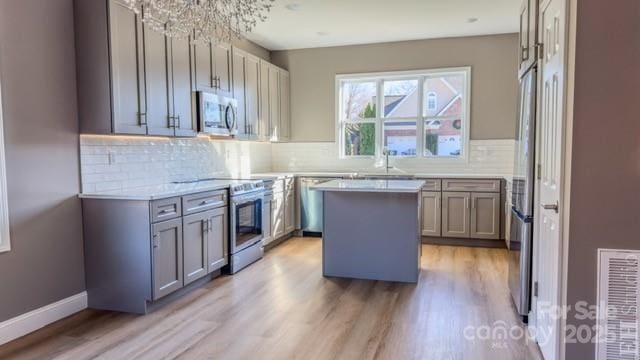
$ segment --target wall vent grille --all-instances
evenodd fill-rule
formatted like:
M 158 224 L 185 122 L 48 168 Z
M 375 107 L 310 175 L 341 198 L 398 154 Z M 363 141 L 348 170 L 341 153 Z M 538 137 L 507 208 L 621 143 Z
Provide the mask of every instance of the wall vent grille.
M 640 334 L 639 330 L 640 324 L 639 310 L 640 306 L 640 251 L 599 249 L 598 278 L 598 329 L 605 333 L 599 333 L 597 339 L 597 360 L 640 360 L 640 352 L 639 348 Z

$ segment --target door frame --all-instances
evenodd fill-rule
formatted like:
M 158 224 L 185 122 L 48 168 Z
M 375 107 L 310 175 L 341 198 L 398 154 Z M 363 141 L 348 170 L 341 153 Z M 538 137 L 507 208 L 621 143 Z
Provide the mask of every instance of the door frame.
M 562 147 L 559 155 L 561 158 L 559 190 L 559 215 L 560 253 L 557 258 L 561 272 L 559 276 L 558 289 L 559 298 L 557 303 L 562 306 L 567 305 L 567 289 L 568 259 L 570 213 L 571 167 L 573 121 L 573 105 L 575 78 L 576 21 L 577 5 L 577 0 L 565 0 L 565 49 L 564 64 L 565 68 L 564 105 L 562 121 Z M 537 178 L 538 171 L 536 167 L 536 176 L 534 206 L 536 212 L 534 220 L 533 254 L 534 258 L 532 272 L 533 276 L 532 283 L 538 279 L 538 273 L 540 265 L 539 243 L 538 239 L 540 222 L 539 210 L 541 202 L 539 196 L 539 182 Z M 563 315 L 558 323 L 556 354 L 558 358 L 564 360 L 566 355 L 566 348 L 564 342 L 564 335 L 566 330 L 567 320 Z M 535 322 L 528 325 L 535 327 L 536 312 L 535 303 L 536 299 L 532 296 L 532 308 L 529 318 Z M 536 110 L 536 129 L 539 125 L 540 107 L 538 102 Z M 540 95 L 541 83 L 542 76 L 538 76 L 537 94 Z M 536 149 L 539 149 L 539 136 L 536 136 Z M 544 0 L 539 3 L 541 7 L 548 0 Z

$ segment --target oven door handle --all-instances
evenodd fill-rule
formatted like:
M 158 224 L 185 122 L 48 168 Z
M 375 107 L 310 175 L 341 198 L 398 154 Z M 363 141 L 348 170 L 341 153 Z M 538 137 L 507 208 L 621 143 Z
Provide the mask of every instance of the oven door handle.
M 255 197 L 236 199 L 232 199 L 232 203 L 236 206 L 254 202 L 258 200 L 262 200 L 265 198 L 262 196 L 257 196 L 259 197 Z

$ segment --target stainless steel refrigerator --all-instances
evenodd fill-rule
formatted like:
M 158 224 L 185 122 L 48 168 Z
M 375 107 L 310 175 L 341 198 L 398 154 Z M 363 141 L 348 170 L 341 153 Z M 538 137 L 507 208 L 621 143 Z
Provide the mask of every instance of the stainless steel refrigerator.
M 533 226 L 533 214 L 535 171 L 535 129 L 536 107 L 537 66 L 533 65 L 520 79 L 520 86 L 518 111 L 519 115 L 516 139 L 513 184 L 512 189 L 510 238 L 508 242 L 509 256 L 508 281 L 513 300 L 519 314 L 527 321 L 527 317 L 531 304 L 531 282 Z

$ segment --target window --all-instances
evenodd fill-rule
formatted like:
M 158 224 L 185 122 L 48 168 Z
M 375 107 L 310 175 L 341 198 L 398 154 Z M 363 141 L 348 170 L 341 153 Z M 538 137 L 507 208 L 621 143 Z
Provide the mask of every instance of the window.
M 2 104 L 2 95 L 0 90 L 0 253 L 5 252 L 10 250 L 9 226 L 8 211 L 7 189 L 6 182 L 6 175 L 4 151 L 4 144 Z
M 353 157 L 381 157 L 385 148 L 390 156 L 456 159 L 467 159 L 470 86 L 470 68 L 447 69 L 388 73 L 341 75 L 336 76 L 337 96 L 337 123 L 340 156 L 344 158 Z
M 437 100 L 437 93 L 433 91 L 429 91 L 427 94 L 427 111 L 436 111 L 438 105 Z

